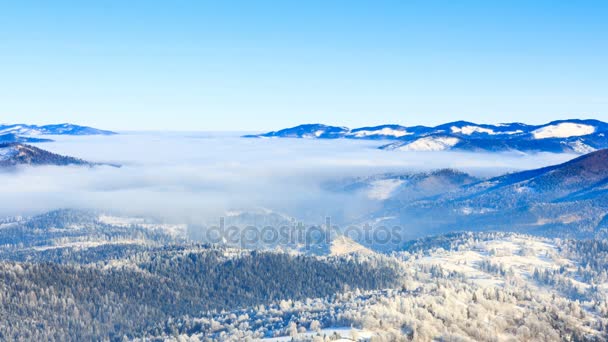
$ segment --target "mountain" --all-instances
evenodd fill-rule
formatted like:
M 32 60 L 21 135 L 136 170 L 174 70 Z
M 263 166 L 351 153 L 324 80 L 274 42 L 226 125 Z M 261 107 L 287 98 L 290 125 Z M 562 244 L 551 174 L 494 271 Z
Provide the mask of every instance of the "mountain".
M 475 151 L 508 151 L 512 150 L 530 152 L 540 151 L 547 152 L 562 152 L 584 154 L 599 149 L 608 148 L 608 123 L 597 120 L 586 120 L 572 119 L 554 121 L 541 125 L 530 125 L 522 123 L 508 123 L 492 125 L 486 124 L 480 124 L 464 121 L 451 122 L 433 127 L 417 126 L 384 125 L 351 129 L 345 127 L 329 126 L 318 124 L 309 124 L 256 135 L 248 135 L 244 137 L 266 138 L 270 137 L 283 138 L 333 139 L 341 138 L 352 139 L 394 140 L 394 142 L 380 146 L 381 150 L 412 151 L 431 151 L 452 150 Z
M 58 166 L 71 165 L 92 166 L 101 165 L 101 164 L 89 162 L 81 159 L 57 154 L 29 145 L 18 143 L 0 143 L 0 168 L 8 168 L 23 165 L 32 165 L 36 166 L 43 165 L 56 165 Z M 114 167 L 118 165 L 110 165 Z
M 284 129 L 278 131 L 255 135 L 246 135 L 243 137 L 254 138 L 252 137 L 265 138 L 277 137 L 284 138 L 306 138 L 329 139 L 342 138 L 349 130 L 348 128 L 344 127 L 329 126 L 320 124 L 306 124 L 290 128 Z
M 51 142 L 54 140 L 49 139 L 39 138 L 27 137 L 19 136 L 13 133 L 8 133 L 6 134 L 1 134 L 0 137 L 0 143 L 16 142 L 21 143 L 36 143 L 47 142 Z
M 565 163 L 538 169 L 509 174 L 465 185 L 458 190 L 413 201 L 403 200 L 395 193 L 381 209 L 367 218 L 368 221 L 381 222 L 386 225 L 399 225 L 411 236 L 458 230 L 506 230 L 553 236 L 597 237 L 606 235 L 601 222 L 607 222 L 608 206 L 608 150 L 600 150 L 577 158 Z
M 75 261 L 80 262 L 91 262 L 101 260 L 107 257 L 115 257 L 139 251 L 150 247 L 179 242 L 183 240 L 183 236 L 175 234 L 163 224 L 151 224 L 141 220 L 132 220 L 127 225 L 117 217 L 102 215 L 90 210 L 70 209 L 59 209 L 29 217 L 8 217 L 0 219 L 0 239 L 6 243 L 0 247 L 0 259 L 18 261 L 31 260 L 61 262 Z M 65 251 L 74 249 L 80 252 L 73 258 L 65 258 Z M 18 244 L 18 249 L 10 247 Z
M 37 126 L 39 125 L 15 124 L 0 124 L 0 134 L 13 134 L 21 136 L 54 135 L 112 135 L 117 133 L 111 131 L 103 130 L 85 126 L 81 126 L 67 123 L 56 124 Z
M 44 126 L 21 124 L 0 124 L 0 143 L 6 142 L 25 143 L 31 143 L 50 142 L 54 140 L 45 138 L 38 138 L 33 136 L 50 135 L 70 135 L 74 136 L 91 135 L 113 135 L 118 133 L 110 131 L 97 129 L 95 128 L 64 123 L 65 124 L 42 125 Z

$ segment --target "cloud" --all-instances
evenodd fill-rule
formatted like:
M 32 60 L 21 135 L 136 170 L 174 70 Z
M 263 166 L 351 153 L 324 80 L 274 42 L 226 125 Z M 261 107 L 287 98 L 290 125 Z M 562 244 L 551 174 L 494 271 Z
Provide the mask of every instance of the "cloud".
M 490 176 L 509 171 L 534 168 L 562 162 L 571 159 L 572 155 L 542 153 L 529 155 L 512 153 L 493 154 L 449 152 L 407 152 L 383 151 L 375 148 L 385 142 L 344 140 L 268 139 L 244 139 L 230 133 L 128 133 L 116 136 L 53 137 L 58 141 L 37 145 L 52 152 L 74 156 L 93 161 L 119 163 L 125 165 L 119 169 L 108 167 L 87 168 L 73 167 L 24 167 L 17 172 L 0 174 L 2 185 L 0 215 L 31 214 L 58 208 L 89 208 L 120 212 L 127 214 L 152 216 L 180 222 L 197 222 L 221 215 L 227 210 L 262 207 L 274 209 L 298 217 L 322 219 L 326 215 L 345 218 L 374 208 L 378 201 L 324 191 L 320 184 L 326 180 L 394 171 L 421 171 L 448 167 L 462 170 L 481 176 Z

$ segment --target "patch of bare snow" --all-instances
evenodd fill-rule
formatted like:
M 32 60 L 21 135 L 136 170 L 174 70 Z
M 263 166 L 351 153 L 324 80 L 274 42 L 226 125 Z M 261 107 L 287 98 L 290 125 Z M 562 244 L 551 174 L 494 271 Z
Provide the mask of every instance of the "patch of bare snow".
M 590 153 L 595 151 L 596 149 L 584 143 L 580 140 L 579 140 L 569 143 L 569 145 L 576 153 L 585 154 Z
M 440 151 L 447 150 L 456 145 L 460 140 L 460 139 L 453 137 L 435 137 L 431 136 L 429 137 L 425 137 L 415 140 L 415 141 L 400 147 L 396 150 L 403 151 Z
M 344 236 L 337 236 L 332 242 L 330 248 L 330 254 L 334 256 L 344 255 L 349 254 L 363 254 L 367 255 L 375 253 L 370 250 L 349 238 Z
M 412 135 L 413 133 L 402 130 L 394 129 L 387 127 L 377 130 L 364 130 L 358 131 L 353 134 L 356 137 L 361 138 L 371 136 L 387 136 L 400 137 L 408 135 Z
M 101 215 L 97 218 L 99 222 L 115 226 L 122 227 L 138 226 L 139 227 L 151 230 L 159 230 L 164 232 L 172 236 L 176 237 L 185 235 L 187 231 L 187 224 L 154 223 L 147 222 L 144 218 L 136 217 L 122 217 L 106 215 Z
M 120 240 L 107 240 L 87 241 L 83 241 L 57 242 L 53 245 L 41 246 L 33 247 L 34 250 L 41 251 L 56 249 L 64 248 L 68 248 L 85 249 L 97 247 L 104 245 L 132 245 L 137 244 L 142 245 L 148 243 L 144 240 L 134 239 L 124 239 Z
M 370 188 L 367 192 L 368 198 L 376 200 L 385 200 L 389 198 L 392 194 L 400 185 L 404 183 L 404 180 L 394 179 L 386 179 L 382 180 L 377 180 L 370 183 Z
M 565 138 L 575 136 L 582 136 L 594 133 L 596 129 L 594 126 L 567 122 L 563 122 L 558 124 L 546 126 L 533 131 L 532 133 L 535 139 L 556 138 Z

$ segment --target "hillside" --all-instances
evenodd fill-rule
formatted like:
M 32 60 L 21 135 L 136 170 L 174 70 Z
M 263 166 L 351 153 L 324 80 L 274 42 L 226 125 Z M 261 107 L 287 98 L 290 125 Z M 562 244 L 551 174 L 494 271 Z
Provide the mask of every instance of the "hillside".
M 24 165 L 37 166 L 48 165 L 63 166 L 70 165 L 89 166 L 102 165 L 95 163 L 89 162 L 81 159 L 57 154 L 44 150 L 34 146 L 20 143 L 0 143 L 0 168 L 9 168 Z
M 459 189 L 438 196 L 425 198 L 414 201 L 401 200 L 398 193 L 379 210 L 366 220 L 399 225 L 404 229 L 405 235 L 411 237 L 457 230 L 501 230 L 516 231 L 555 236 L 578 236 L 593 237 L 605 234 L 599 225 L 608 212 L 608 187 L 608 150 L 600 150 L 574 159 L 565 163 L 538 169 L 509 174 L 463 186 Z

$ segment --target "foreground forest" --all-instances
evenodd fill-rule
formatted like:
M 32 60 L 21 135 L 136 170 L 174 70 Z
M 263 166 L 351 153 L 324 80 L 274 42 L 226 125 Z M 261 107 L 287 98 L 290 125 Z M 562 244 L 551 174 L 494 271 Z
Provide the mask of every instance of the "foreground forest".
M 435 340 L 480 341 L 539 340 L 595 341 L 608 339 L 608 242 L 601 240 L 556 239 L 506 233 L 454 233 L 410 241 L 400 250 L 379 254 L 345 238 L 334 238 L 325 255 L 307 255 L 297 251 L 259 251 L 187 242 L 160 229 L 144 225 L 123 227 L 101 222 L 89 212 L 65 210 L 27 219 L 19 218 L 2 221 L 0 231 L 8 242 L 0 247 L 0 340 L 45 340 L 234 341 L 267 339 L 271 341 L 323 341 L 344 338 L 361 341 L 426 341 Z
M 92 264 L 8 262 L 0 262 L 0 312 L 4 318 L 0 324 L 0 340 L 73 340 L 106 339 L 115 340 L 139 336 L 154 325 L 171 318 L 263 304 L 283 299 L 299 300 L 330 296 L 355 288 L 369 290 L 396 286 L 398 277 L 395 265 L 337 258 L 325 259 L 276 253 L 254 252 L 192 245 L 157 249 L 137 253 L 123 259 L 115 259 Z

